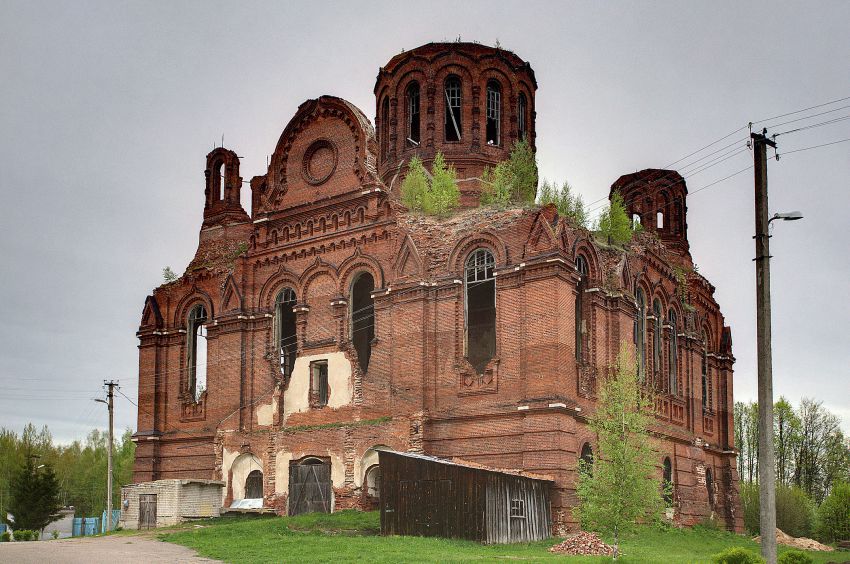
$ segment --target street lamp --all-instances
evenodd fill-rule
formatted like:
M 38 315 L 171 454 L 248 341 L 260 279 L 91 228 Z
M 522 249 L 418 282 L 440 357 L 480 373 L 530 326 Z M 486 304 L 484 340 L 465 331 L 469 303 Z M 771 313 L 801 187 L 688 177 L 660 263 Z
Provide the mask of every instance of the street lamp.
M 768 224 L 775 220 L 792 221 L 801 219 L 804 217 L 800 211 L 792 211 L 790 212 L 780 213 L 776 213 L 768 220 Z

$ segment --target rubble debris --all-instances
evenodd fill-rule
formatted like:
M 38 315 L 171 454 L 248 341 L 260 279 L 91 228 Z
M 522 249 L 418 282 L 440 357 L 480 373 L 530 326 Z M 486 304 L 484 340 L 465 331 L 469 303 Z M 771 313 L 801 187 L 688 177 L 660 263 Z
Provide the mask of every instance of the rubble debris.
M 835 551 L 832 547 L 820 543 L 814 540 L 804 537 L 796 538 L 789 535 L 777 528 L 776 531 L 776 539 L 777 543 L 803 550 L 830 551 Z M 761 536 L 757 536 L 753 540 L 759 544 L 761 540 Z
M 613 547 L 604 543 L 597 534 L 583 531 L 568 537 L 563 541 L 551 547 L 549 551 L 556 554 L 573 555 L 587 555 L 612 556 L 614 552 Z

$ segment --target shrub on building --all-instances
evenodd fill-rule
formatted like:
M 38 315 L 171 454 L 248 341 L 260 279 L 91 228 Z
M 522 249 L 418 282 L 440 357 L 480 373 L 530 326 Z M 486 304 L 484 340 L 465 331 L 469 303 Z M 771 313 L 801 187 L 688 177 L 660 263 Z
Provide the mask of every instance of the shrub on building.
M 604 240 L 611 244 L 624 245 L 630 242 L 634 234 L 641 231 L 642 229 L 639 223 L 633 223 L 628 216 L 623 198 L 620 193 L 615 191 L 611 197 L 610 202 L 603 210 L 596 223 L 595 229 Z
M 537 191 L 538 170 L 535 153 L 527 141 L 523 140 L 515 143 L 508 159 L 499 163 L 492 169 L 485 169 L 483 176 L 483 185 L 481 197 L 481 204 L 505 207 L 511 204 L 527 205 L 534 202 Z
M 572 187 L 568 182 L 564 182 L 560 188 L 546 179 L 544 179 L 540 184 L 537 195 L 537 203 L 541 205 L 546 205 L 550 203 L 555 204 L 560 216 L 568 220 L 574 227 L 588 228 L 588 220 L 587 213 L 584 202 L 580 194 L 574 193 Z
M 818 510 L 817 514 L 816 537 L 823 542 L 833 542 L 850 540 L 850 483 L 836 483 L 828 497 L 823 501 Z
M 445 215 L 459 205 L 460 192 L 456 180 L 456 172 L 453 166 L 447 166 L 443 154 L 439 151 L 435 157 L 430 178 L 421 160 L 417 157 L 412 158 L 408 166 L 408 172 L 401 186 L 402 203 L 413 211 L 420 211 L 430 215 Z
M 765 560 L 760 556 L 754 552 L 741 547 L 732 547 L 721 552 L 713 556 L 712 562 L 716 564 L 764 564 Z

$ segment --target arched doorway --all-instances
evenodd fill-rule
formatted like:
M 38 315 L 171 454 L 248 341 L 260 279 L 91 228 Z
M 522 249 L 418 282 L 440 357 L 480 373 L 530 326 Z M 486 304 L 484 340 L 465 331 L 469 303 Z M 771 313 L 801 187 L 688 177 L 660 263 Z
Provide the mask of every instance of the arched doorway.
M 289 483 L 289 515 L 297 515 L 305 513 L 316 512 L 330 513 L 332 508 L 331 466 L 329 460 L 311 456 L 299 460 L 290 462 Z
M 245 499 L 259 499 L 263 498 L 263 475 L 261 471 L 257 470 L 252 470 L 246 478 L 245 487 Z

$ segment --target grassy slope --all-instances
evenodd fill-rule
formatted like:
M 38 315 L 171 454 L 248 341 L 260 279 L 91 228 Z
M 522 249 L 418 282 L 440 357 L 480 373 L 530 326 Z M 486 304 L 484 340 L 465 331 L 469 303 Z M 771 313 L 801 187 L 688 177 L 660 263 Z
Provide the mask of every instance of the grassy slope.
M 468 541 L 411 537 L 379 537 L 379 516 L 377 512 L 342 511 L 331 515 L 313 514 L 290 518 L 282 517 L 254 517 L 230 516 L 206 522 L 191 529 L 161 534 L 161 539 L 194 548 L 202 555 L 230 562 L 429 562 L 513 560 L 534 561 L 560 559 L 572 562 L 606 562 L 611 560 L 597 557 L 563 557 L 552 555 L 547 550 L 557 539 L 527 544 L 487 546 Z M 759 547 L 749 539 L 724 532 L 697 529 L 661 530 L 648 528 L 622 544 L 623 563 L 709 563 L 712 555 L 731 546 L 742 546 L 757 551 Z M 843 561 L 844 554 L 810 552 L 817 564 L 832 560 Z

